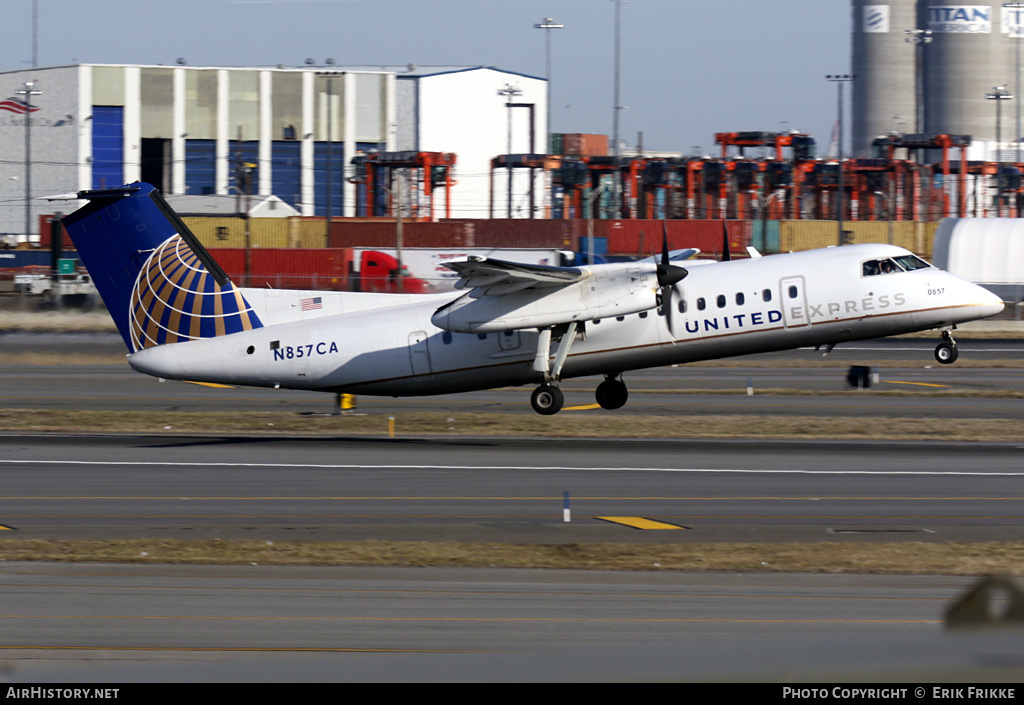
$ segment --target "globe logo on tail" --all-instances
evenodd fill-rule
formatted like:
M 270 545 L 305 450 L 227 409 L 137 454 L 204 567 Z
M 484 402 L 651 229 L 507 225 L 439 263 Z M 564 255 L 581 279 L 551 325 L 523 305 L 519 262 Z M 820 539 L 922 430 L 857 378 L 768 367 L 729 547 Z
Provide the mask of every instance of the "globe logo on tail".
M 237 288 L 229 281 L 220 286 L 179 235 L 174 235 L 153 251 L 140 272 L 132 292 L 129 314 L 129 326 L 133 352 L 158 345 L 215 337 L 262 327 L 261 322 Z

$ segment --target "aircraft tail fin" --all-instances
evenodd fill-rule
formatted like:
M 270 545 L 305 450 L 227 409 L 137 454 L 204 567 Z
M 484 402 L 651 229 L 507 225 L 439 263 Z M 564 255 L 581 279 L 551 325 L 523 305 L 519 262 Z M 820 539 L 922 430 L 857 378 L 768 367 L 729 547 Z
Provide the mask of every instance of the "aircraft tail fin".
M 129 350 L 133 352 L 152 346 L 218 336 L 262 327 L 261 321 L 221 268 L 153 186 L 145 183 L 134 183 L 123 187 L 79 192 L 76 197 L 90 202 L 62 220 L 63 224 L 100 293 Z

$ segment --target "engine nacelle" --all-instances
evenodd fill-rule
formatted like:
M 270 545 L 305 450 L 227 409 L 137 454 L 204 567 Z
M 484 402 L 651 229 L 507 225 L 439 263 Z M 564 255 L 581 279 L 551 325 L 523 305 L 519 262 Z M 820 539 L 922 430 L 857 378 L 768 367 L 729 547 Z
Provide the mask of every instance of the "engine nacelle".
M 439 309 L 432 317 L 431 322 L 440 329 L 459 333 L 485 333 L 548 327 L 574 321 L 578 322 L 637 313 L 655 308 L 658 304 L 658 287 L 656 266 L 650 263 L 623 263 L 580 268 L 589 276 L 567 285 L 547 288 L 534 287 L 497 296 L 491 295 L 475 298 L 471 292 Z

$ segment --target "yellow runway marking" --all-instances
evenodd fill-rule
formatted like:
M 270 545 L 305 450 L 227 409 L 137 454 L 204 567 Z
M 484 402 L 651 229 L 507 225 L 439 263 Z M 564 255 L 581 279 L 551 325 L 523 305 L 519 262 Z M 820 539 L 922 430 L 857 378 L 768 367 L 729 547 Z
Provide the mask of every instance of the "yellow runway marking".
M 601 408 L 600 405 L 595 403 L 595 404 L 584 405 L 565 407 L 562 409 L 566 411 L 577 410 L 588 410 Z
M 233 389 L 234 387 L 230 385 L 221 384 L 190 381 L 185 380 L 186 383 L 201 386 L 212 388 L 223 389 Z
M 5 526 L 4 525 L 0 525 L 0 530 L 15 530 L 11 527 Z
M 641 517 L 627 517 L 605 516 L 596 518 L 601 520 L 645 530 L 676 530 L 686 528 L 676 525 L 652 520 Z
M 950 385 L 937 384 L 931 383 L 912 382 L 906 381 L 888 381 L 888 383 L 895 384 L 902 384 L 919 386 L 923 386 L 944 388 L 948 388 Z

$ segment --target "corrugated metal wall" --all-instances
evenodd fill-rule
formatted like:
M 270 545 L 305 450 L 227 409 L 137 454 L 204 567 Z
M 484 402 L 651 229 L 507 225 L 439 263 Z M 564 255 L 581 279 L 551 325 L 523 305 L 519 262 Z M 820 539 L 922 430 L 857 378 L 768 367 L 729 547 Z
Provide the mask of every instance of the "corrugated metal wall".
M 301 209 L 301 141 L 272 141 L 272 192 L 294 208 Z
M 216 193 L 216 141 L 211 139 L 188 139 L 185 144 L 185 176 L 187 193 L 195 195 L 208 195 Z

